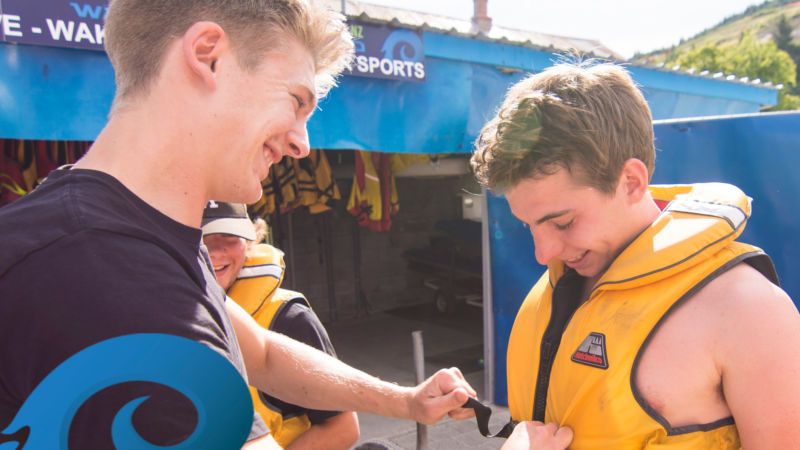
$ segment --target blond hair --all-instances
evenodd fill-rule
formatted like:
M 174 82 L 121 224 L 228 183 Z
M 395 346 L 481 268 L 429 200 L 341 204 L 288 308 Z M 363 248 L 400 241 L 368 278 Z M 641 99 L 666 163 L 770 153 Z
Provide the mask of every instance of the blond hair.
M 654 168 L 655 153 L 651 113 L 645 99 L 626 70 L 620 66 L 608 63 L 598 64 L 591 62 L 584 63 L 561 63 L 523 80 L 511 87 L 496 116 L 483 127 L 476 142 L 471 164 L 480 183 L 492 189 L 512 187 L 524 178 L 535 178 L 552 174 L 562 168 L 568 170 L 581 183 L 609 193 L 615 188 L 623 165 L 629 158 L 637 158 L 646 165 L 651 176 Z
M 335 83 L 335 78 L 352 62 L 354 45 L 343 15 L 308 0 L 112 0 L 106 17 L 105 34 L 105 47 L 115 71 L 117 90 L 114 103 L 137 93 L 145 92 L 159 72 L 167 46 L 173 40 L 181 36 L 197 21 L 211 21 L 217 23 L 228 34 L 242 69 L 252 71 L 257 68 L 266 52 L 284 45 L 288 38 L 295 38 L 309 50 L 314 60 L 316 73 L 317 95 L 322 98 Z
M 271 238 L 270 230 L 267 223 L 263 218 L 258 217 L 253 220 L 254 227 L 256 234 L 256 239 L 251 243 L 258 244 L 265 242 L 271 244 L 272 239 Z

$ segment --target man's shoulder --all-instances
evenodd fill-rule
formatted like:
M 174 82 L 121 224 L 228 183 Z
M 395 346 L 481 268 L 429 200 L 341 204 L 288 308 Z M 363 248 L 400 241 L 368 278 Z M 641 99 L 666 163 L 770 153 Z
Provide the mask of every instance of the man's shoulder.
M 93 171 L 58 171 L 31 193 L 0 210 L 0 245 L 4 250 L 0 255 L 0 277 L 12 267 L 35 253 L 44 252 L 57 243 L 80 244 L 84 250 L 112 243 L 121 247 L 130 247 L 132 252 L 140 248 L 149 248 L 142 242 L 150 242 L 171 252 L 177 257 L 194 259 L 196 250 L 192 244 L 196 236 L 199 246 L 199 230 L 195 230 L 197 235 L 190 230 L 170 228 L 181 225 L 174 223 L 163 223 L 171 221 L 165 216 L 160 217 L 113 178 L 108 175 Z
M 294 333 L 300 328 L 324 328 L 320 320 L 309 306 L 306 300 L 301 297 L 285 300 L 275 315 L 271 329 L 290 336 Z
M 724 306 L 732 307 L 740 303 L 749 304 L 764 302 L 768 304 L 783 299 L 788 299 L 788 295 L 777 285 L 761 272 L 746 262 L 740 262 L 720 274 L 697 292 L 693 297 Z
M 742 336 L 758 334 L 757 330 L 768 327 L 782 316 L 797 316 L 798 312 L 792 300 L 785 291 L 749 264 L 742 261 L 712 280 L 693 295 L 690 302 L 696 321 L 695 325 L 705 327 L 717 338 L 727 340 L 726 336 Z M 730 331 L 736 329 L 736 334 Z
M 294 299 L 286 301 L 281 309 L 277 312 L 272 325 L 270 329 L 316 348 L 327 352 L 333 354 L 332 347 L 327 331 L 319 318 L 309 306 L 303 297 L 299 297 Z
M 696 299 L 703 315 L 695 325 L 708 328 L 705 345 L 721 376 L 724 399 L 731 411 L 742 439 L 743 447 L 774 438 L 796 440 L 797 420 L 800 415 L 796 407 L 800 394 L 795 375 L 800 372 L 800 314 L 788 294 L 748 264 L 739 263 L 699 291 Z M 767 446 L 771 448 L 787 448 L 785 443 Z
M 0 209 L 0 247 L 4 248 L 0 255 L 0 276 L 16 263 L 32 253 L 63 237 L 71 235 L 75 232 L 75 225 L 69 212 L 68 193 L 62 190 L 53 189 L 42 186 L 33 192 Z

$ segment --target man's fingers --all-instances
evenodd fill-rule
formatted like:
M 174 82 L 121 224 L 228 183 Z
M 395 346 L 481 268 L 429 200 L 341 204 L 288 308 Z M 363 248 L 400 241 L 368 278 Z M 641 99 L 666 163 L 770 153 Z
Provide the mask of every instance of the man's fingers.
M 459 410 L 451 411 L 448 415 L 455 420 L 465 420 L 471 418 L 475 416 L 474 410 L 470 409 L 462 408 L 457 409 Z
M 474 412 L 470 409 L 460 408 L 470 396 L 477 396 L 475 390 L 467 383 L 459 369 L 455 368 L 441 369 L 417 387 L 410 406 L 412 419 L 424 424 L 431 424 L 436 422 L 446 415 L 459 420 L 474 416 Z
M 536 421 L 526 421 L 518 424 L 502 449 L 517 449 L 558 450 L 566 449 L 572 441 L 573 437 L 573 431 L 568 427 L 562 427 L 560 428 L 558 424 L 553 422 L 546 424 Z
M 573 430 L 569 426 L 565 426 L 560 428 L 555 432 L 555 436 L 558 443 L 566 446 L 571 443 L 574 436 Z M 553 425 L 557 427 L 557 424 L 553 423 Z
M 446 394 L 434 397 L 428 399 L 427 417 L 424 417 L 422 423 L 431 424 L 438 422 L 444 415 L 448 415 L 459 420 L 469 418 L 474 411 L 461 408 L 468 398 L 467 392 L 461 388 L 457 388 Z
M 475 411 L 471 408 L 466 408 L 462 407 L 466 402 L 469 397 L 465 390 L 457 389 L 450 393 L 454 396 L 453 397 L 455 402 L 454 406 L 458 408 L 452 410 L 448 413 L 449 417 L 450 417 L 456 420 L 464 420 L 475 416 Z
M 467 382 L 460 370 L 456 367 L 451 367 L 451 368 L 439 370 L 435 376 L 439 375 L 438 384 L 444 393 L 452 391 L 458 388 L 463 388 L 468 396 L 477 397 L 477 393 Z

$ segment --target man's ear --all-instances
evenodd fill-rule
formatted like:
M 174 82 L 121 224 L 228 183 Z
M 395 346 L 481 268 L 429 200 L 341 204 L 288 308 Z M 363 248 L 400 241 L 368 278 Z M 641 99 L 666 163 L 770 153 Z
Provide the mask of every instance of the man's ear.
M 182 40 L 183 57 L 189 69 L 198 77 L 199 81 L 210 88 L 214 88 L 216 84 L 215 74 L 217 67 L 217 60 L 228 46 L 227 36 L 222 28 L 214 22 L 202 21 L 193 24 L 184 34 Z
M 630 158 L 624 163 L 622 168 L 618 186 L 618 192 L 622 194 L 633 202 L 638 202 L 644 196 L 648 189 L 649 181 L 649 175 L 647 167 L 641 160 L 634 158 Z

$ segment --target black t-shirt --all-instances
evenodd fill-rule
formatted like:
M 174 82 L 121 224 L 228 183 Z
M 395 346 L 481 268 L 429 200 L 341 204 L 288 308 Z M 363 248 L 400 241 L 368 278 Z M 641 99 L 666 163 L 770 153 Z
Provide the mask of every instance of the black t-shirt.
M 54 171 L 35 191 L 0 209 L 0 431 L 8 425 L 31 392 L 48 373 L 78 351 L 109 338 L 136 333 L 161 333 L 185 337 L 210 347 L 233 363 L 240 373 L 244 372 L 243 362 L 224 303 L 225 296 L 210 270 L 207 253 L 200 250 L 201 230 L 180 224 L 146 204 L 111 176 L 98 171 L 74 169 Z M 182 442 L 197 426 L 197 413 L 189 399 L 164 386 L 147 382 L 126 382 L 105 389 L 90 398 L 78 409 L 69 432 L 70 448 L 111 448 L 111 422 L 122 405 L 143 395 L 151 395 L 133 415 L 133 424 L 141 436 L 160 446 Z M 265 423 L 254 413 L 250 439 L 267 434 Z
M 290 301 L 277 312 L 270 326 L 270 330 L 283 334 L 293 339 L 325 352 L 335 357 L 336 355 L 334 348 L 324 327 L 314 312 L 301 301 Z M 342 411 L 334 411 L 314 410 L 288 403 L 259 391 L 259 395 L 262 401 L 273 410 L 278 411 L 286 418 L 294 417 L 306 413 L 312 425 L 320 424 L 331 417 L 338 415 Z

